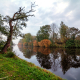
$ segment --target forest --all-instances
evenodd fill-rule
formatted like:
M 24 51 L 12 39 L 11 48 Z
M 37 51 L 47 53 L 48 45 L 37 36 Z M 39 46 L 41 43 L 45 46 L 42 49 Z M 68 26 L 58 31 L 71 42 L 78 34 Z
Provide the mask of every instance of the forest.
M 37 36 L 34 36 L 30 33 L 25 34 L 23 38 L 21 39 L 20 40 L 18 44 L 19 45 L 25 46 L 29 46 L 44 47 L 56 47 L 54 48 L 58 47 L 71 48 L 79 48 L 80 46 L 80 30 L 77 28 L 73 27 L 69 27 L 66 25 L 65 25 L 63 21 L 61 21 L 59 29 L 55 23 L 54 23 L 50 25 L 45 25 L 40 27 L 40 31 L 39 29 L 36 35 Z

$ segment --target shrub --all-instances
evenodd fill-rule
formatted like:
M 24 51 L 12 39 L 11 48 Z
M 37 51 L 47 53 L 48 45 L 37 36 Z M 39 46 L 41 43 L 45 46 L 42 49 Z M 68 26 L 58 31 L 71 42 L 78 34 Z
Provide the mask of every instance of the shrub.
M 75 46 L 75 41 L 71 39 L 70 39 L 66 41 L 66 45 L 64 46 L 67 47 L 74 48 Z
M 39 42 L 38 43 L 40 47 L 50 47 L 51 41 L 47 39 L 43 39 L 45 40 L 42 40 Z
M 15 57 L 15 56 L 14 52 L 8 51 L 5 56 L 6 57 L 11 57 L 9 58 L 14 57 Z

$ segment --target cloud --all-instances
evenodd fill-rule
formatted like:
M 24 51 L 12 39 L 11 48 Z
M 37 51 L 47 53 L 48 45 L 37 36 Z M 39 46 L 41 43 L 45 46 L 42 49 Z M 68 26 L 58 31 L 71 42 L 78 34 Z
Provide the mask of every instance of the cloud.
M 80 7 L 80 0 L 1 0 L 0 3 L 0 8 L 1 12 L 0 14 L 5 15 L 3 16 L 8 15 L 10 15 L 12 17 L 15 12 L 18 11 L 19 7 L 25 7 L 25 11 L 29 11 L 31 7 L 31 2 L 37 2 L 35 3 L 39 6 L 34 7 L 34 10 L 37 10 L 33 13 L 31 13 L 35 15 L 35 17 L 31 17 L 27 18 L 30 20 L 27 22 L 27 28 L 25 28 L 21 31 L 24 33 L 31 33 L 32 35 L 36 35 L 37 31 L 39 30 L 41 26 L 49 24 L 50 25 L 51 23 L 55 23 L 59 26 L 58 27 L 60 26 L 60 22 L 63 21 L 67 26 L 71 27 L 75 27 L 80 29 L 80 12 L 79 7 L 80 9 L 79 5 Z
M 64 22 L 68 22 L 66 23 L 71 26 L 68 27 L 72 27 L 72 26 L 76 27 L 80 29 L 80 27 L 78 26 L 80 26 L 78 22 L 80 22 L 80 14 L 79 16 L 80 12 L 79 8 L 80 2 L 79 0 L 75 1 L 76 0 L 70 0 L 69 3 L 68 7 L 66 8 L 63 14 L 64 14 L 66 19 L 68 20 Z M 76 23 L 77 21 L 78 25 Z

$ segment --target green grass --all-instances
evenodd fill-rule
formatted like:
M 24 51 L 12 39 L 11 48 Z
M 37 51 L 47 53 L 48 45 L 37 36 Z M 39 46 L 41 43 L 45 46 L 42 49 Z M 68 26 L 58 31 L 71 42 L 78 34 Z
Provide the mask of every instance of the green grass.
M 5 57 L 5 54 L 0 54 L 0 80 L 63 80 L 63 79 L 55 75 L 49 71 L 46 70 L 34 65 L 34 64 L 31 63 L 21 59 L 17 57 L 13 58 L 11 58 Z

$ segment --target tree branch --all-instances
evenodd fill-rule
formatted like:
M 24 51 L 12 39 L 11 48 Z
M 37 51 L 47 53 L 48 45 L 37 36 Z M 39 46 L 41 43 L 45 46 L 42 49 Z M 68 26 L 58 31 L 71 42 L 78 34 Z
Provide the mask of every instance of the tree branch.
M 34 7 L 38 5 L 35 5 L 35 1 L 34 3 L 31 3 L 31 10 L 30 9 L 27 13 L 26 11 L 25 14 L 26 16 L 24 17 L 22 17 L 14 19 L 16 14 L 18 15 L 19 13 L 19 16 L 18 17 L 24 14 L 22 11 L 23 11 L 25 7 L 23 8 L 22 9 L 20 6 L 19 11 L 15 12 L 17 13 L 14 13 L 13 17 L 13 21 L 16 20 L 30 16 L 35 16 L 33 15 L 27 15 L 29 13 L 34 12 L 36 11 L 32 9 Z
M 25 18 L 31 16 L 35 16 L 33 15 L 29 15 L 25 16 L 19 17 L 15 19 L 13 17 L 12 21 L 13 21 Z

